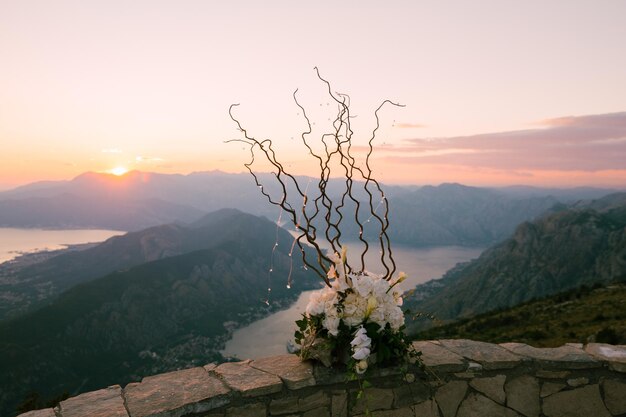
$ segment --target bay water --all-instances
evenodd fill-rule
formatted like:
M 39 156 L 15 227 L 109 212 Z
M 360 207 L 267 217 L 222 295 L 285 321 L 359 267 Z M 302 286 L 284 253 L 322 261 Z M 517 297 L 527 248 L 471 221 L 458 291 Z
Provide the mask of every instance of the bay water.
M 310 295 L 314 291 L 304 291 L 290 308 L 274 313 L 269 316 L 234 331 L 232 338 L 227 342 L 225 348 L 221 353 L 226 357 L 235 357 L 241 359 L 250 359 L 287 353 L 286 348 L 287 342 L 293 339 L 293 335 L 296 328 L 295 321 L 301 318 L 301 314 L 305 311 Z M 442 277 L 444 273 L 460 262 L 465 262 L 478 257 L 485 248 L 450 246 L 427 248 L 417 248 L 394 245 L 393 254 L 398 270 L 407 273 L 408 277 L 401 285 L 405 291 L 429 280 Z M 356 244 L 348 244 L 348 260 L 351 254 L 359 253 Z M 377 252 L 373 251 L 366 260 L 366 265 L 378 265 L 367 261 L 369 259 L 374 259 L 378 256 Z M 283 285 L 287 284 L 275 279 L 273 285 Z M 384 272 L 373 270 L 377 273 Z
M 0 228 L 0 263 L 11 260 L 22 254 L 43 251 L 62 249 L 75 244 L 90 243 L 101 242 L 113 236 L 127 233 L 123 231 L 96 229 L 62 229 L 58 230 L 14 228 Z

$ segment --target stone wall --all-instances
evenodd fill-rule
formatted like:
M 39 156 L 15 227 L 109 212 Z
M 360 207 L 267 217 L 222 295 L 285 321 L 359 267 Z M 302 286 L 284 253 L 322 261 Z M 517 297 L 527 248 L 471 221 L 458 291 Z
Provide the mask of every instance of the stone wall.
M 467 340 L 416 341 L 416 348 L 423 352 L 423 360 L 427 367 L 425 371 L 416 367 L 404 372 L 394 368 L 377 370 L 366 377 L 371 386 L 358 398 L 359 388 L 356 381 L 346 382 L 342 372 L 303 362 L 293 355 L 285 355 L 255 360 L 194 368 L 144 378 L 141 383 L 132 383 L 123 388 L 116 386 L 79 395 L 61 402 L 58 408 L 28 412 L 21 417 L 145 417 L 149 416 L 280 417 L 333 417 L 366 416 L 368 410 L 374 417 L 400 417 L 409 416 L 432 417 L 540 417 L 626 417 L 626 346 L 568 344 L 559 348 L 535 348 L 524 344 L 512 343 L 497 345 Z

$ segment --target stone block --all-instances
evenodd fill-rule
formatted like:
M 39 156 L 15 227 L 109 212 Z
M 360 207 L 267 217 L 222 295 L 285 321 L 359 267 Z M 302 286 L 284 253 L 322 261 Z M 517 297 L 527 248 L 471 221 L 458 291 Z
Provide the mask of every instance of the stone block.
M 460 372 L 466 370 L 466 364 L 464 359 L 459 355 L 447 349 L 440 344 L 427 341 L 417 341 L 412 343 L 415 349 L 422 352 L 421 358 L 425 366 L 435 371 L 444 372 Z
M 500 345 L 515 354 L 523 357 L 531 359 L 545 367 L 550 367 L 566 369 L 582 369 L 600 367 L 602 364 L 579 347 L 571 345 L 566 345 L 556 348 L 537 348 L 521 343 L 504 343 Z
M 256 403 L 250 404 L 244 406 L 229 408 L 226 413 L 226 417 L 267 417 L 267 412 L 266 405 L 262 403 Z
M 619 415 L 626 414 L 626 380 L 605 379 L 602 385 L 604 393 L 604 402 L 609 411 L 614 415 Z
M 589 379 L 585 377 L 578 377 L 576 378 L 572 378 L 567 380 L 567 384 L 572 387 L 577 387 L 581 386 L 586 385 L 589 383 Z
M 381 410 L 373 413 L 373 417 L 413 417 L 417 416 L 422 417 L 440 417 L 439 411 L 434 400 L 428 400 L 412 406 L 389 410 Z
M 504 389 L 504 384 L 506 379 L 506 375 L 497 375 L 493 377 L 475 378 L 469 382 L 471 387 L 485 395 L 489 398 L 499 403 L 504 405 L 506 400 Z
M 124 404 L 124 400 L 122 396 L 122 389 L 118 384 L 107 388 L 82 394 L 65 400 L 60 403 L 59 408 L 61 416 L 66 417 L 82 417 L 86 416 L 95 417 L 129 417 Z
M 201 413 L 227 404 L 231 401 L 228 395 L 230 389 L 226 387 L 222 381 L 210 375 L 204 368 L 199 367 L 147 377 L 143 379 L 141 383 L 131 383 L 125 387 L 124 392 L 128 409 L 132 417 L 163 416 L 178 416 L 190 413 Z
M 302 417 L 331 417 L 330 413 L 326 407 L 321 407 L 311 410 L 310 410 L 302 414 Z
M 599 386 L 595 384 L 571 390 L 559 392 L 547 397 L 543 401 L 543 413 L 548 417 L 611 417 L 601 398 L 600 393 Z
M 506 400 L 507 407 L 515 410 L 527 417 L 538 417 L 541 411 L 540 406 L 540 393 L 538 380 L 531 376 L 524 375 L 510 380 L 505 384 Z
M 250 397 L 272 394 L 281 391 L 283 386 L 282 381 L 279 377 L 252 367 L 246 362 L 233 362 L 229 363 L 224 363 L 215 368 L 213 372 L 221 379 L 232 389 L 241 392 L 243 396 Z
M 626 373 L 626 346 L 620 345 L 616 346 L 612 345 L 596 343 L 591 343 L 585 346 L 585 351 L 596 358 L 602 361 L 608 362 L 609 366 L 609 369 L 619 372 Z
M 521 417 L 518 413 L 495 402 L 477 393 L 470 393 L 466 399 L 461 404 L 458 410 L 457 417 Z
M 333 391 L 331 399 L 331 413 L 332 417 L 348 417 L 348 395 L 346 391 Z
M 481 364 L 485 370 L 489 370 L 513 368 L 521 363 L 522 359 L 518 356 L 501 346 L 489 343 L 462 339 L 447 339 L 440 341 L 441 345 L 463 357 Z
M 56 415 L 53 409 L 52 408 L 48 408 L 48 409 L 35 410 L 24 413 L 19 415 L 18 417 L 56 417 Z
M 330 405 L 330 398 L 328 394 L 323 391 L 319 390 L 315 392 L 315 393 L 302 398 L 299 398 L 298 403 L 298 410 L 302 412 L 322 407 L 326 407 Z
M 423 402 L 431 397 L 431 390 L 429 386 L 422 382 L 416 382 L 412 383 L 402 383 L 393 389 L 394 400 L 393 404 L 395 408 L 399 408 Z
M 434 399 L 432 399 L 422 402 L 411 407 L 415 412 L 412 416 L 416 415 L 422 417 L 440 417 L 439 408 L 438 410 L 437 404 Z
M 312 386 L 316 383 L 313 374 L 313 367 L 310 361 L 301 361 L 297 355 L 288 354 L 254 360 L 250 365 L 252 367 L 280 377 L 288 388 L 294 390 L 300 389 L 308 386 Z
M 560 391 L 567 386 L 566 385 L 566 384 L 561 383 L 549 382 L 544 382 L 541 388 L 540 396 L 543 398 L 547 397 Z
M 286 397 L 282 398 L 273 399 L 270 403 L 270 415 L 282 415 L 287 414 L 294 413 L 298 412 L 298 397 Z
M 438 389 L 435 395 L 435 399 L 444 416 L 442 417 L 453 417 L 456 415 L 459 405 L 465 396 L 467 391 L 468 383 L 465 381 L 450 381 Z
M 363 394 L 356 402 L 352 408 L 352 413 L 361 413 L 367 410 L 371 411 L 391 409 L 394 399 L 393 389 L 369 388 L 365 389 Z M 356 398 L 358 391 L 351 391 L 352 398 Z

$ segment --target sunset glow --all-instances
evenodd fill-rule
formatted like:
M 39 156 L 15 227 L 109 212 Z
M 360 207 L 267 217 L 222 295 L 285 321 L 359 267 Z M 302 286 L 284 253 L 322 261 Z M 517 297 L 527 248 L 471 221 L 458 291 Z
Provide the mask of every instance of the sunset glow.
M 108 171 L 110 173 L 117 176 L 121 176 L 127 173 L 128 171 L 128 169 L 122 166 L 118 166 Z
M 505 3 L 495 0 L 451 2 L 397 2 L 392 6 L 369 0 L 356 3 L 323 1 L 300 4 L 279 0 L 263 3 L 244 1 L 244 6 L 225 2 L 87 2 L 37 0 L 0 2 L 0 153 L 0 190 L 42 180 L 70 179 L 90 170 L 122 175 L 129 170 L 174 174 L 208 171 L 244 172 L 249 153 L 238 144 L 225 142 L 241 135 L 227 113 L 230 104 L 240 103 L 236 113 L 255 138 L 271 138 L 295 174 L 314 174 L 315 163 L 301 162 L 309 155 L 299 139 L 308 126 L 291 94 L 298 88 L 298 99 L 314 122 L 313 130 L 328 117 L 317 118 L 324 109 L 331 109 L 325 85 L 314 74 L 316 65 L 334 90 L 350 96 L 355 146 L 365 146 L 375 124 L 373 112 L 386 98 L 406 107 L 383 107 L 371 162 L 381 182 L 411 184 L 454 182 L 477 186 L 528 183 L 541 186 L 626 186 L 626 54 L 624 50 L 626 2 L 595 0 Z M 320 23 L 330 18 L 339 23 L 320 32 Z M 349 45 L 350 60 L 338 44 Z M 319 141 L 318 131 L 309 138 Z

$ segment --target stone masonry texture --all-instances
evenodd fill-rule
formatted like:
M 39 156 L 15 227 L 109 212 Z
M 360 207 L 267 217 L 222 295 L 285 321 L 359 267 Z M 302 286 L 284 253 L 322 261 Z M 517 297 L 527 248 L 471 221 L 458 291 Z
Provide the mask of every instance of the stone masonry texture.
M 317 363 L 303 362 L 293 354 L 218 365 L 214 364 L 146 377 L 139 383 L 132 383 L 122 388 L 118 385 L 78 395 L 61 402 L 56 408 L 31 411 L 19 417 L 261 417 L 402 417 L 406 416 L 451 417 L 626 417 L 626 347 L 601 344 L 576 345 L 570 344 L 557 348 L 536 348 L 520 343 L 492 344 L 467 340 L 416 341 L 414 345 L 422 354 L 424 368 L 414 364 L 406 368 L 370 369 L 366 375 L 367 387 L 362 392 L 363 381 L 347 380 L 345 369 L 328 369 Z

